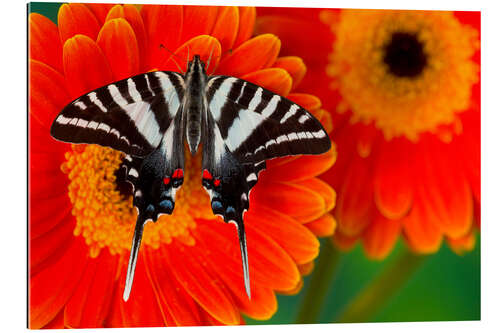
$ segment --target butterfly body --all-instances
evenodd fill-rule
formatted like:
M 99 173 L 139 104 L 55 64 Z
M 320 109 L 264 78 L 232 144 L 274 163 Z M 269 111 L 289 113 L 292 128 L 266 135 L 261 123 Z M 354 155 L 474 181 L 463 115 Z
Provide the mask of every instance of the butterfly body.
M 154 222 L 163 214 L 172 214 L 175 207 L 175 193 L 182 185 L 184 178 L 184 141 L 193 156 L 202 145 L 202 158 L 201 183 L 209 195 L 213 213 L 236 226 L 240 245 L 245 289 L 250 299 L 250 282 L 244 221 L 244 214 L 249 208 L 249 193 L 258 180 L 259 173 L 266 168 L 266 160 L 278 157 L 300 154 L 320 154 L 326 152 L 331 146 L 328 136 L 319 122 L 303 108 L 287 99 L 249 82 L 230 76 L 208 76 L 203 62 L 196 54 L 189 63 L 185 74 L 158 71 L 141 74 L 104 86 L 79 97 L 64 108 L 54 121 L 51 128 L 51 136 L 64 142 L 97 144 L 121 151 L 126 154 L 121 166 L 127 181 L 133 185 L 133 204 L 137 209 L 138 215 L 132 243 L 125 288 L 123 297 L 126 302 L 130 295 L 144 224 L 150 221 Z

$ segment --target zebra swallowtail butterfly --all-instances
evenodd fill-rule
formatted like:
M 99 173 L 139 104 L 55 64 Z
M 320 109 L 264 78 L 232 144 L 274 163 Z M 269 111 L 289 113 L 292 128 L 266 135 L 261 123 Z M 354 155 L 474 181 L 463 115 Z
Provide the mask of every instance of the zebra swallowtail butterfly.
M 329 138 L 319 121 L 303 108 L 287 99 L 249 82 L 233 77 L 207 75 L 204 62 L 196 54 L 184 74 L 165 71 L 148 72 L 101 87 L 78 98 L 65 107 L 52 123 L 51 134 L 57 140 L 74 143 L 98 144 L 118 150 L 126 154 L 122 164 L 128 181 L 133 185 L 133 205 L 139 210 L 132 243 L 123 298 L 127 302 L 131 291 L 137 257 L 145 222 L 156 221 L 161 214 L 172 214 L 175 204 L 175 194 L 183 182 L 184 152 L 184 140 L 193 156 L 197 151 L 198 147 L 202 143 L 202 184 L 210 197 L 213 213 L 222 216 L 225 222 L 234 223 L 238 233 L 246 294 L 251 297 L 245 232 L 243 215 L 249 207 L 249 192 L 257 182 L 259 172 L 265 169 L 267 159 L 298 154 L 322 154 L 332 146 Z

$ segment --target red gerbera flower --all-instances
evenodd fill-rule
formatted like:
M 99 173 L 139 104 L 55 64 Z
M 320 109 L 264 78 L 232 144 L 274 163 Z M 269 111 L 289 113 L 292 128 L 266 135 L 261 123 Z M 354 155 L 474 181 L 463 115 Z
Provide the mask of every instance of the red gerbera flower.
M 258 33 L 271 32 L 277 34 L 289 49 L 297 50 L 299 55 L 305 59 L 312 56 L 318 64 L 330 63 L 317 73 L 309 73 L 304 80 L 323 82 L 326 73 L 332 78 L 322 86 L 310 85 L 307 91 L 316 94 L 332 112 L 334 128 L 331 135 L 338 145 L 339 159 L 332 169 L 322 178 L 338 190 L 338 202 L 335 213 L 339 228 L 334 236 L 337 245 L 345 249 L 352 247 L 358 239 L 362 240 L 367 256 L 374 258 L 384 258 L 390 252 L 399 236 L 403 235 L 412 249 L 419 253 L 432 253 L 439 249 L 443 239 L 457 252 L 472 249 L 475 241 L 473 220 L 479 228 L 480 202 L 480 122 L 479 41 L 480 13 L 445 12 L 353 10 L 304 10 L 299 14 L 282 13 L 272 9 L 259 10 Z M 316 31 L 315 37 L 322 40 L 335 40 L 328 56 L 307 45 L 304 29 L 293 31 L 293 19 L 301 27 L 309 15 L 309 29 Z M 282 28 L 282 20 L 289 20 L 288 30 Z
M 335 194 L 331 187 L 315 177 L 331 167 L 336 157 L 333 149 L 324 155 L 284 158 L 271 161 L 251 194 L 251 208 L 245 216 L 252 292 L 251 302 L 247 297 L 244 288 L 237 238 L 233 226 L 223 223 L 211 213 L 208 197 L 202 188 L 199 177 L 200 159 L 187 157 L 184 184 L 177 196 L 175 213 L 146 226 L 131 299 L 125 304 L 122 298 L 130 240 L 136 217 L 130 198 L 117 188 L 115 172 L 123 157 L 121 153 L 95 145 L 71 145 L 57 142 L 50 137 L 49 128 L 56 115 L 70 101 L 86 92 L 117 80 L 150 70 L 177 70 L 173 57 L 161 45 L 187 61 L 188 50 L 206 60 L 213 49 L 209 71 L 244 78 L 285 96 L 309 109 L 330 129 L 329 117 L 320 107 L 319 99 L 309 94 L 289 93 L 305 74 L 306 66 L 298 57 L 278 57 L 281 41 L 270 33 L 251 38 L 255 17 L 254 8 L 175 6 L 143 6 L 140 11 L 133 5 L 64 4 L 60 7 L 57 26 L 40 14 L 29 15 L 30 41 L 29 157 L 30 161 L 29 183 L 30 327 L 99 327 L 229 324 L 242 324 L 241 312 L 256 319 L 268 319 L 277 309 L 275 292 L 291 293 L 301 288 L 301 272 L 307 272 L 318 253 L 319 243 L 315 235 L 332 235 L 336 223 L 328 213 L 334 206 Z

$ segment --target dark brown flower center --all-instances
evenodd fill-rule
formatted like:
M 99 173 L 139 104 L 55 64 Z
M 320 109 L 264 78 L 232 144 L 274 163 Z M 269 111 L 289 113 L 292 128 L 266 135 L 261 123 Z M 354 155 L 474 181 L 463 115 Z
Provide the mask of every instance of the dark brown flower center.
M 420 75 L 428 63 L 427 55 L 424 51 L 422 43 L 419 40 L 416 34 L 404 32 L 397 32 L 392 34 L 391 39 L 386 45 L 385 48 L 384 63 L 389 67 L 389 71 L 395 76 L 413 78 Z

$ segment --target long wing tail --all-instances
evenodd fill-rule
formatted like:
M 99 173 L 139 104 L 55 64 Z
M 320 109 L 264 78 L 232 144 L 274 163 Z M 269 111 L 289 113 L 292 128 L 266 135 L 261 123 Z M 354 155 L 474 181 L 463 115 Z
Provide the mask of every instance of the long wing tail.
M 145 217 L 141 214 L 139 214 L 137 220 L 133 238 L 128 266 L 125 286 L 123 296 L 123 300 L 126 302 L 129 298 L 133 282 L 137 258 L 142 238 L 143 231 L 146 221 Z
M 242 264 L 244 277 L 244 283 L 246 292 L 249 299 L 251 299 L 250 281 L 249 274 L 248 258 L 247 249 L 245 230 L 243 221 L 235 223 L 238 233 L 240 247 Z

